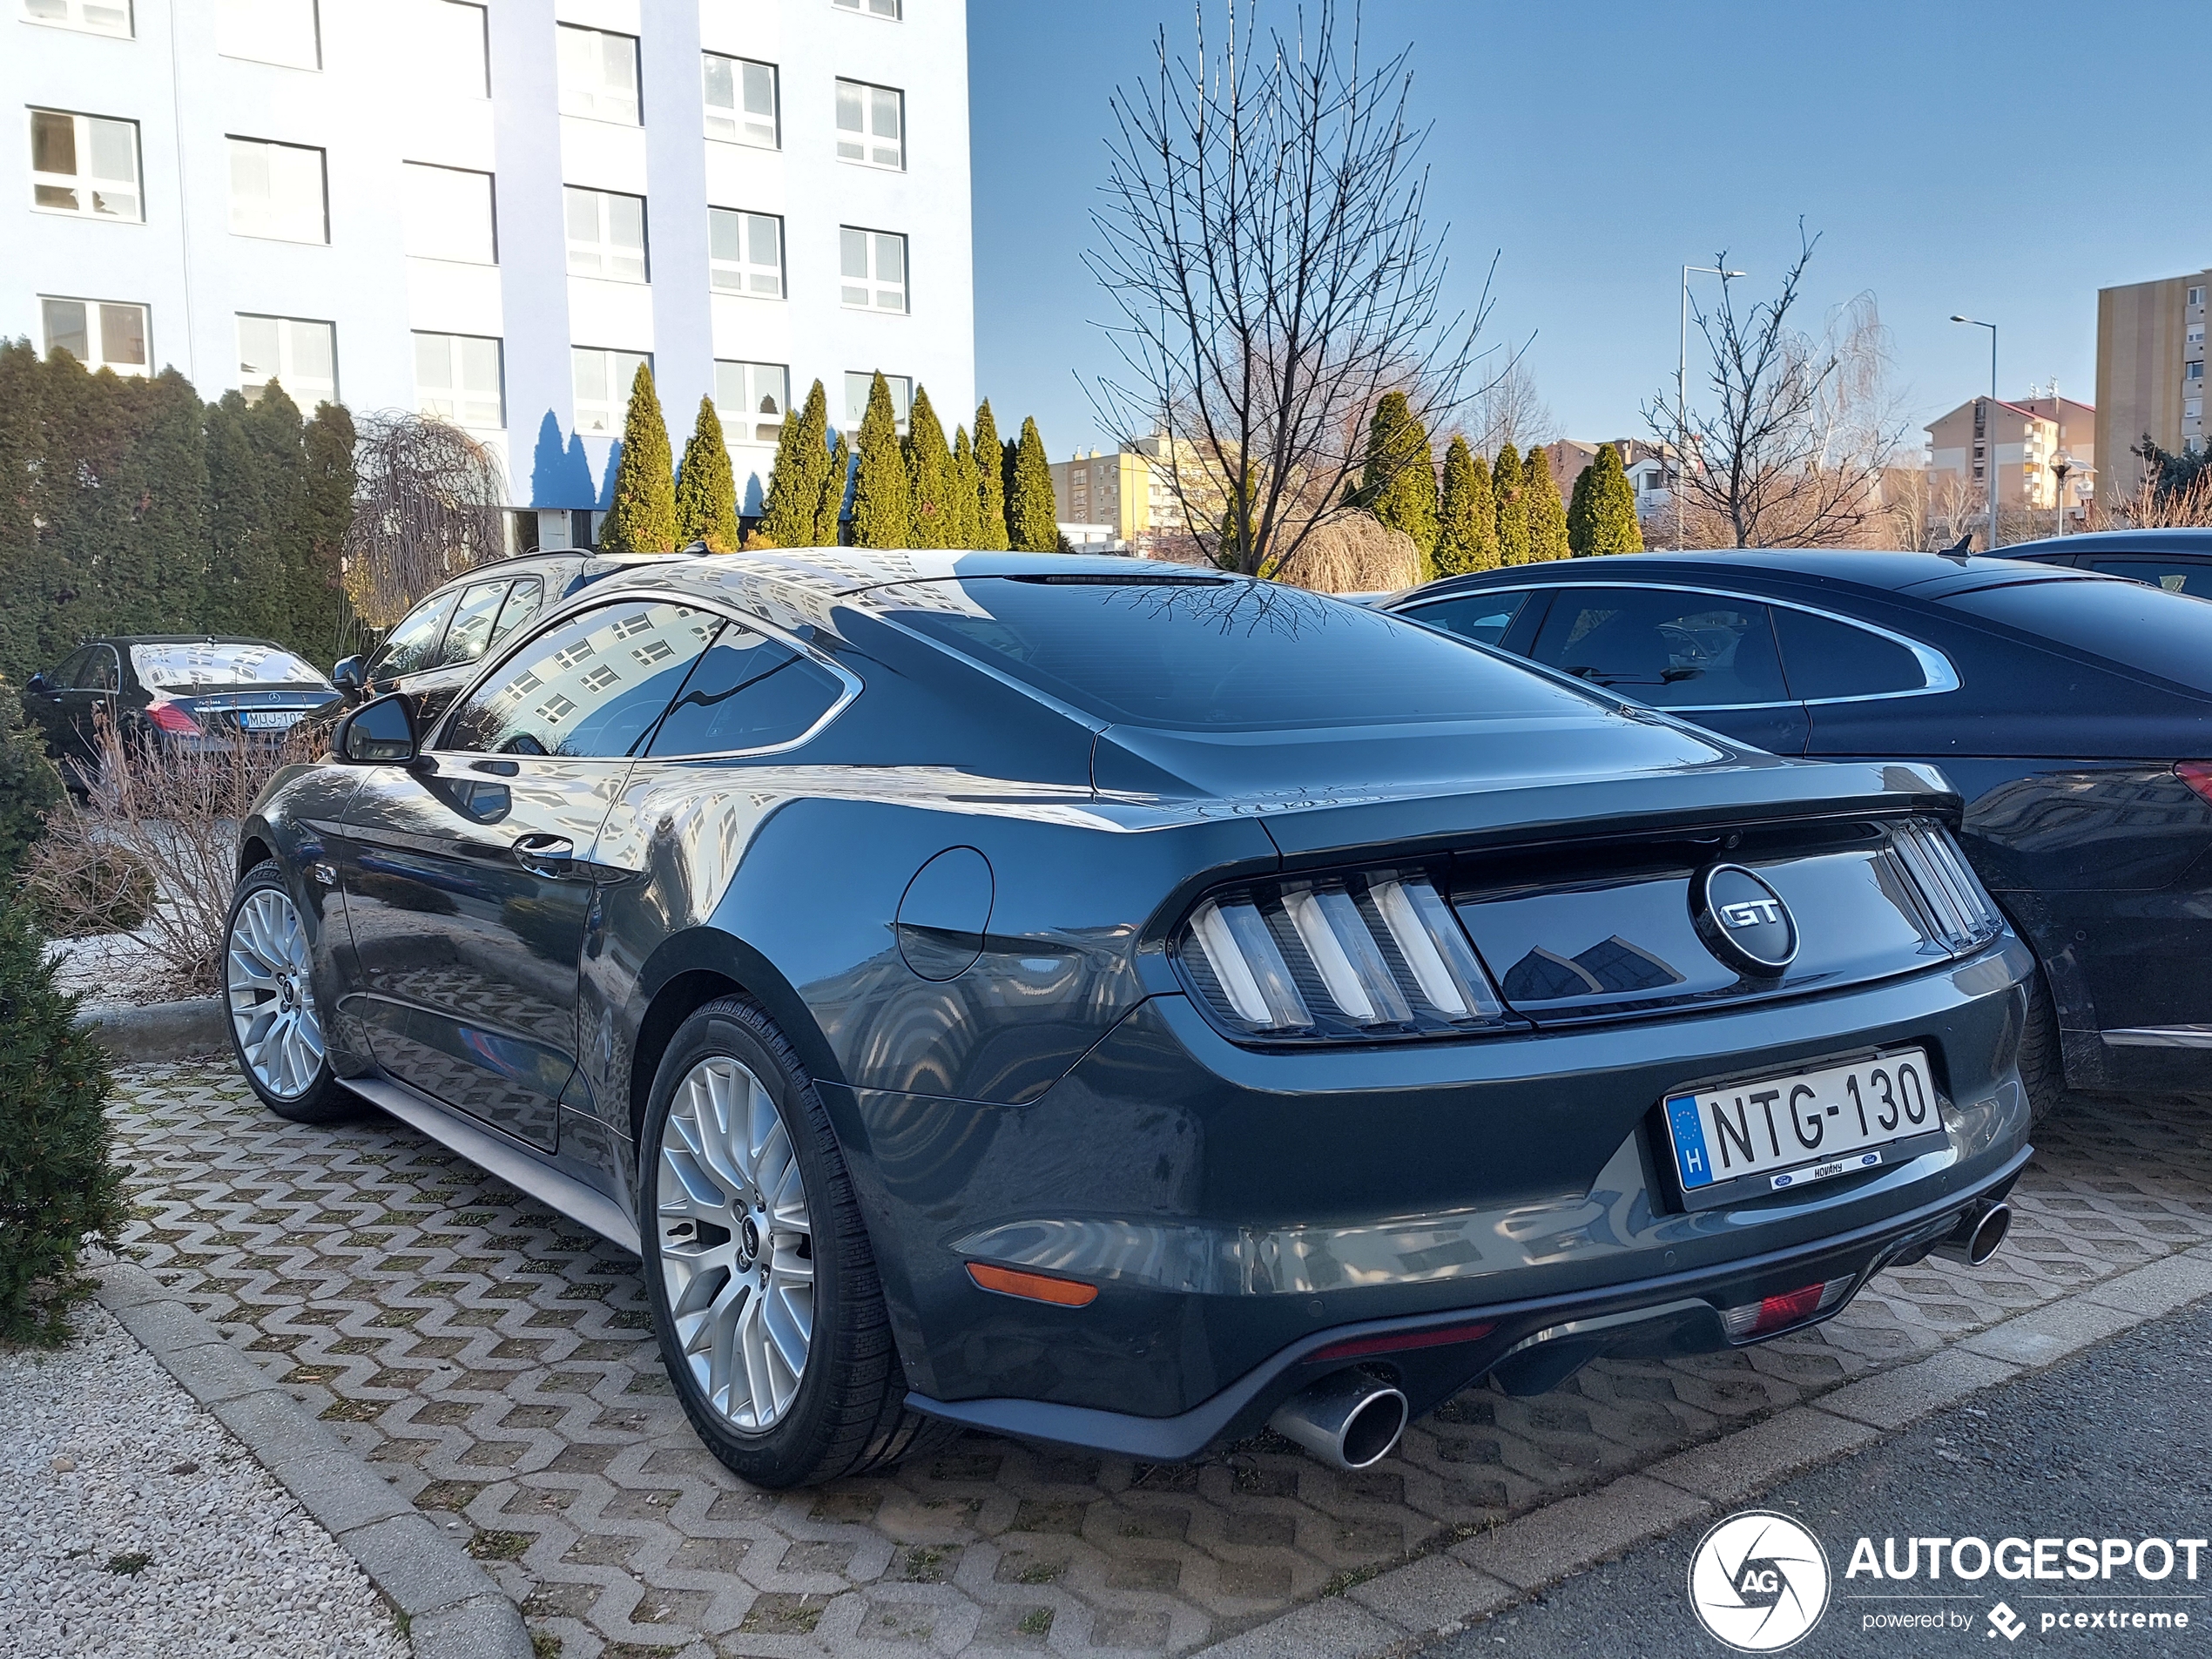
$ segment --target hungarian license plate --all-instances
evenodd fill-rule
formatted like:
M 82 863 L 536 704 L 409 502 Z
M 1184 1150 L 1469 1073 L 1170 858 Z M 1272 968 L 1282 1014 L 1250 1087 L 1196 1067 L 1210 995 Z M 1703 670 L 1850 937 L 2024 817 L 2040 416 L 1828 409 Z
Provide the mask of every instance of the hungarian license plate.
M 1702 1197 L 1739 1197 L 1781 1190 L 1892 1163 L 1905 1143 L 1943 1130 L 1924 1050 L 1912 1048 L 1858 1062 L 1668 1096 L 1663 1104 L 1681 1185 L 1693 1208 Z
M 242 727 L 248 730 L 286 730 L 297 724 L 304 716 L 301 711 L 243 711 L 239 716 Z

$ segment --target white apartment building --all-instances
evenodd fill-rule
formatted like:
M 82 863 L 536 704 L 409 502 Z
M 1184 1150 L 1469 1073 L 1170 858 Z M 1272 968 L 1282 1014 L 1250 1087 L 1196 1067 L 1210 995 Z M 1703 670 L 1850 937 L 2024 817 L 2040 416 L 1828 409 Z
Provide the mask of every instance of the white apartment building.
M 303 410 L 332 398 L 356 412 L 415 408 L 463 426 L 501 454 L 524 541 L 554 547 L 590 538 L 588 514 L 608 502 L 623 415 L 635 365 L 648 361 L 679 450 L 704 395 L 717 403 L 747 515 L 758 513 L 783 415 L 819 377 L 833 421 L 858 428 L 871 375 L 880 369 L 902 399 L 921 382 L 948 416 L 974 406 L 965 4 L 950 0 L 0 0 L 0 90 L 19 206 L 0 245 L 0 332 L 132 374 L 174 365 L 208 398 L 278 380 Z

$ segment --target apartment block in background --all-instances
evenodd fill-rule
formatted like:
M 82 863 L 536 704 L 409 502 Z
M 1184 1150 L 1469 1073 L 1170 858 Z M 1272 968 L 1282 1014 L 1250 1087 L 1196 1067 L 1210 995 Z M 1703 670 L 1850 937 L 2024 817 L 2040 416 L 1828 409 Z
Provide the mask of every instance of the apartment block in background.
M 2060 503 L 2060 462 L 2067 463 L 2064 490 L 2068 514 L 2080 518 L 2097 484 L 2096 458 L 2101 448 L 2100 409 L 2062 397 L 2046 395 L 2011 401 L 1971 400 L 1928 425 L 1930 482 L 1936 509 L 1950 516 L 1970 502 L 1986 505 L 1989 476 L 1995 475 L 2000 507 L 2054 511 Z
M 925 384 L 941 410 L 972 409 L 974 400 L 965 6 L 953 0 L 0 0 L 0 123 L 15 123 L 1 156 L 17 179 L 0 264 L 0 333 L 130 375 L 175 366 L 208 400 L 279 382 L 302 408 L 334 398 L 357 413 L 415 408 L 468 428 L 502 457 L 523 539 L 583 540 L 605 502 L 632 374 L 649 364 L 679 449 L 703 396 L 718 407 L 746 513 L 757 513 L 786 412 L 819 378 L 836 419 L 855 427 L 872 374 L 883 371 L 901 402 Z
M 2143 462 L 2133 451 L 2147 435 L 2162 449 L 2175 453 L 2205 448 L 2207 438 L 2204 403 L 2207 287 L 2212 287 L 2212 269 L 2175 277 L 2100 289 L 2098 305 L 2096 445 L 2107 460 L 2098 487 L 2113 499 L 2131 496 L 2141 485 Z

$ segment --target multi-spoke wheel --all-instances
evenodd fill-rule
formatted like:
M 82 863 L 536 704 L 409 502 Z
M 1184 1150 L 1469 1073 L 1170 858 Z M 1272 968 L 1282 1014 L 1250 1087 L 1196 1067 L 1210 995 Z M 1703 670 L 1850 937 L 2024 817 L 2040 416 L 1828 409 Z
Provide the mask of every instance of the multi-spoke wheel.
M 659 1136 L 657 1227 L 667 1304 L 689 1369 L 708 1405 L 743 1432 L 765 1431 L 785 1416 L 796 1395 L 807 1363 L 814 1324 L 814 1265 L 808 1198 L 791 1136 L 772 1096 L 749 1069 L 725 1055 L 698 1061 L 678 1085 Z
M 661 1057 L 640 1131 L 638 1204 L 648 1285 L 665 1366 L 696 1430 L 722 1461 L 750 1481 L 779 1488 L 827 1480 L 897 1459 L 939 1433 L 903 1406 L 906 1387 L 860 1207 L 821 1100 L 791 1046 L 757 1006 L 732 996 L 703 1006 L 678 1027 Z
M 273 860 L 259 865 L 240 880 L 233 901 L 222 968 L 224 995 L 234 1053 L 244 1074 L 262 1101 L 281 1115 L 303 1121 L 324 1121 L 345 1109 L 333 1085 L 321 1019 L 312 981 L 312 957 L 307 930 Z

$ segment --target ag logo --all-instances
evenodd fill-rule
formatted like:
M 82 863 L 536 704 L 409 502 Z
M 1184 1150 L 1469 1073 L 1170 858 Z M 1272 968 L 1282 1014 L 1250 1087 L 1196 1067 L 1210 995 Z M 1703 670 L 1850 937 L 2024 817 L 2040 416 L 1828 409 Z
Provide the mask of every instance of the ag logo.
M 1728 1517 L 1707 1533 L 1692 1556 L 1689 1575 L 1689 1602 L 1707 1631 L 1723 1644 L 1746 1653 L 1775 1653 L 1793 1644 L 1814 1628 L 1828 1604 L 1831 1588 L 1830 1568 L 1821 1543 L 1797 1521 L 1777 1514 L 1753 1511 Z

